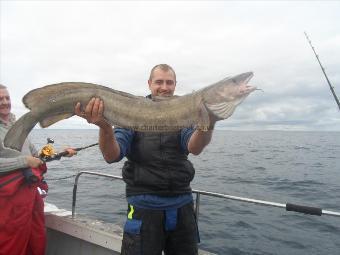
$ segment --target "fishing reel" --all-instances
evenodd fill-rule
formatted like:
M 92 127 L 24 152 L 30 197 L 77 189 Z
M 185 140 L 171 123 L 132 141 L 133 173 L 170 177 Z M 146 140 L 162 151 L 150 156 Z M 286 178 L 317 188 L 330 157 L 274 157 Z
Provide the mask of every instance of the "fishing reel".
M 57 159 L 60 159 L 60 157 L 58 157 L 58 153 L 56 153 L 54 147 L 53 148 L 54 140 L 50 138 L 47 138 L 47 144 L 44 146 L 42 148 L 39 154 L 39 158 L 45 162 L 50 161 Z

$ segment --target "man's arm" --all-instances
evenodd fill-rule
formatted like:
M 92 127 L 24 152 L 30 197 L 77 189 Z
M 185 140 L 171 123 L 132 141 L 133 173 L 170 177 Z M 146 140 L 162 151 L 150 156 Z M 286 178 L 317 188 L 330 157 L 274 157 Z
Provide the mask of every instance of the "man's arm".
M 110 163 L 115 161 L 119 158 L 120 154 L 120 148 L 118 143 L 116 139 L 111 125 L 105 120 L 103 116 L 104 106 L 103 101 L 98 98 L 92 98 L 85 108 L 83 112 L 80 110 L 80 103 L 76 104 L 75 111 L 76 115 L 86 119 L 88 123 L 91 123 L 96 125 L 100 128 L 99 133 L 99 147 L 101 151 L 106 162 Z
M 40 166 L 43 162 L 38 158 L 31 156 L 26 156 L 17 151 L 3 147 L 2 142 L 0 139 L 0 173 L 10 172 L 19 169 L 31 167 L 36 167 Z
M 207 131 L 195 130 L 193 134 L 192 134 L 188 143 L 188 151 L 193 154 L 195 155 L 199 155 L 203 150 L 210 142 L 212 137 L 213 130 L 212 129 Z
M 119 159 L 120 153 L 120 148 L 113 131 L 112 126 L 107 123 L 101 126 L 100 125 L 99 136 L 99 146 L 104 158 L 106 162 L 110 163 L 115 161 Z
M 203 150 L 210 142 L 212 137 L 213 130 L 217 120 L 218 120 L 215 116 L 208 112 L 204 104 L 202 104 L 199 113 L 202 119 L 204 119 L 209 116 L 209 120 L 210 126 L 209 124 L 208 130 L 201 130 L 198 126 L 192 135 L 191 136 L 187 146 L 189 152 L 195 155 L 199 155 Z
M 0 173 L 10 172 L 15 170 L 32 167 L 39 167 L 43 162 L 38 158 L 31 156 L 18 156 L 20 157 L 10 158 L 0 158 Z

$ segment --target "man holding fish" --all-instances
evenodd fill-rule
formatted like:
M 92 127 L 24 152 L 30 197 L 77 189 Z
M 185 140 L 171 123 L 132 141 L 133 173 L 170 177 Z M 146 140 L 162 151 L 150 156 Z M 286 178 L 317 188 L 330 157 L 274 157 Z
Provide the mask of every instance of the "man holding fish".
M 11 101 L 9 93 L 6 86 L 0 84 L 0 254 L 23 255 L 27 254 L 36 255 L 45 255 L 46 240 L 44 218 L 44 203 L 42 199 L 42 195 L 46 195 L 47 189 L 47 185 L 43 180 L 43 175 L 47 169 L 45 163 L 38 157 L 38 152 L 30 141 L 26 139 L 21 151 L 14 150 L 3 147 L 3 140 L 8 130 L 15 121 L 15 117 L 11 112 Z M 67 148 L 70 157 L 76 153 L 73 149 Z
M 122 170 L 123 178 L 126 184 L 126 193 L 128 205 L 127 218 L 125 225 L 121 253 L 127 255 L 145 254 L 152 255 L 161 255 L 163 250 L 165 254 L 190 255 L 198 254 L 199 235 L 194 212 L 190 183 L 194 177 L 195 170 L 192 164 L 188 159 L 188 153 L 199 155 L 211 140 L 213 129 L 216 121 L 224 118 L 212 113 L 216 109 L 211 100 L 212 110 L 208 109 L 207 105 L 202 104 L 199 114 L 206 114 L 205 119 L 209 119 L 209 125 L 202 128 L 198 122 L 196 128 L 191 127 L 182 128 L 176 131 L 158 132 L 145 132 L 124 128 L 116 128 L 112 129 L 112 125 L 103 117 L 105 102 L 99 98 L 92 98 L 83 109 L 79 102 L 74 109 L 76 114 L 99 127 L 99 145 L 104 158 L 108 163 L 119 162 L 123 157 L 127 158 Z M 148 82 L 151 93 L 147 98 L 154 101 L 163 100 L 169 100 L 173 97 L 176 86 L 176 73 L 168 64 L 160 64 L 152 68 Z M 238 93 L 247 95 L 255 89 L 246 85 L 245 81 Z

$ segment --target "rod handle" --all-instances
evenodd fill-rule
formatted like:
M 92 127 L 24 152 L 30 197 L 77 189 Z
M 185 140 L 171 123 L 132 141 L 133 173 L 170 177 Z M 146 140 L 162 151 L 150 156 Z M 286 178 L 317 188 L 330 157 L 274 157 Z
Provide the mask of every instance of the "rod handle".
M 59 156 L 57 157 L 62 157 L 67 155 L 70 153 L 68 151 L 64 151 L 62 152 L 61 152 L 57 154 Z
M 294 204 L 288 203 L 286 205 L 286 211 L 293 211 L 306 214 L 315 215 L 321 216 L 322 214 L 322 210 L 321 208 L 306 206 Z

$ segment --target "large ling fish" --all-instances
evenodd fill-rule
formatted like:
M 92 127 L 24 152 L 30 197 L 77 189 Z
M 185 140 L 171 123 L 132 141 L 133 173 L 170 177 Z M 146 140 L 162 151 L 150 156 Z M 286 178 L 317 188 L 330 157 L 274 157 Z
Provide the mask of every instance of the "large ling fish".
M 21 150 L 23 144 L 28 135 L 35 125 L 39 122 L 41 127 L 45 128 L 59 121 L 73 116 L 76 103 L 80 102 L 84 107 L 92 97 L 98 97 L 102 99 L 104 103 L 104 110 L 103 114 L 107 121 L 116 126 L 128 128 L 138 131 L 151 132 L 163 132 L 174 131 L 184 127 L 196 125 L 203 129 L 208 129 L 212 118 L 219 120 L 225 119 L 232 115 L 237 105 L 241 103 L 256 88 L 246 84 L 254 74 L 250 72 L 224 79 L 216 83 L 194 92 L 183 96 L 176 96 L 154 100 L 136 96 L 95 84 L 76 82 L 67 82 L 45 86 L 31 91 L 23 97 L 23 103 L 30 111 L 17 120 L 8 132 L 4 140 L 4 145 L 12 149 Z

